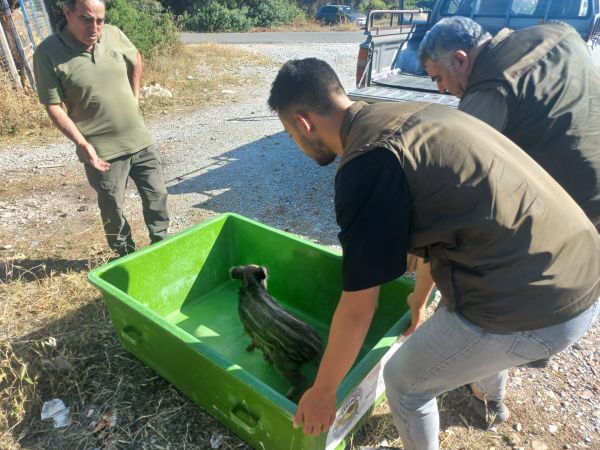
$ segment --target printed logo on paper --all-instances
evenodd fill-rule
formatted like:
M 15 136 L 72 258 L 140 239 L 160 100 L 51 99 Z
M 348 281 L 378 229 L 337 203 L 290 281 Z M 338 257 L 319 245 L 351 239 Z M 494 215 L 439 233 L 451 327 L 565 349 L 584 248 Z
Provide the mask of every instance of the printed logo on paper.
M 359 386 L 353 393 L 341 410 L 333 426 L 333 435 L 335 439 L 345 435 L 347 432 L 349 427 L 354 424 L 353 418 L 359 413 L 359 407 L 363 394 L 361 389 Z

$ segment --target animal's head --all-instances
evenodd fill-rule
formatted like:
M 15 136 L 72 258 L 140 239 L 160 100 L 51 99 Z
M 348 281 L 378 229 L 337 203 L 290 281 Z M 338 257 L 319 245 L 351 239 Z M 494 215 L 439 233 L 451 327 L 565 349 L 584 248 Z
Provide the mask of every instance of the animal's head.
M 245 266 L 236 266 L 230 269 L 230 273 L 231 277 L 238 279 L 242 281 L 243 286 L 247 286 L 253 284 L 258 284 L 266 289 L 267 268 L 263 266 L 253 265 L 247 265 Z

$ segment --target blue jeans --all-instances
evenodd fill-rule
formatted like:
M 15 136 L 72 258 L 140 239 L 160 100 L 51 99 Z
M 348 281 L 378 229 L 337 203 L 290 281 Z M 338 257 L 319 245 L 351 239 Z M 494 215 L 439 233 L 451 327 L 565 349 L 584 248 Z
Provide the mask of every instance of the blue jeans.
M 474 381 L 489 401 L 502 401 L 505 394 L 508 369 L 532 361 L 550 357 L 572 344 L 590 328 L 600 309 L 600 298 L 593 306 L 576 317 L 560 324 L 541 329 L 501 334 L 488 332 L 468 321 L 459 314 L 450 312 L 443 306 L 416 330 L 390 359 L 384 369 L 384 378 L 389 404 L 405 450 L 438 450 L 439 419 L 436 396 Z

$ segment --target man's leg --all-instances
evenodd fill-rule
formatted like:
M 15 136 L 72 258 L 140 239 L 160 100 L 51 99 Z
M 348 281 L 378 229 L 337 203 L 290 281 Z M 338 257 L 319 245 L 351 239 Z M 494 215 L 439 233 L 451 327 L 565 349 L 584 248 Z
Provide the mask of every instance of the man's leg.
M 169 222 L 169 216 L 167 206 L 167 192 L 160 162 L 156 153 L 154 145 L 153 145 L 133 155 L 130 172 L 130 176 L 135 183 L 142 199 L 144 220 L 148 229 L 151 243 L 157 242 L 167 237 Z
M 129 157 L 122 157 L 110 161 L 111 166 L 107 172 L 100 172 L 86 164 L 84 166 L 89 183 L 97 191 L 98 203 L 107 240 L 110 248 L 122 256 L 135 251 L 135 245 L 131 235 L 131 229 L 126 219 L 123 214 L 123 206 L 128 174 L 130 165 L 129 161 Z
M 539 342 L 531 332 L 520 332 L 505 334 L 489 333 L 466 320 L 461 316 L 442 307 L 407 340 L 386 365 L 384 372 L 386 391 L 395 422 L 406 450 L 438 450 L 439 419 L 437 407 L 436 396 L 479 379 L 485 395 L 491 400 L 503 401 L 506 377 L 501 375 L 506 369 L 529 361 L 546 357 L 573 342 L 591 325 L 591 318 L 598 308 L 598 302 L 594 311 L 590 309 L 572 321 L 580 323 L 572 324 L 576 331 L 564 331 L 558 342 Z M 562 327 L 570 328 L 568 323 Z M 526 349 L 526 354 L 519 351 Z
M 516 360 L 518 365 L 531 361 L 537 362 L 542 360 L 536 357 L 542 347 L 547 348 L 551 356 L 563 350 L 572 344 L 584 334 L 592 325 L 600 310 L 600 299 L 598 299 L 593 306 L 579 315 L 568 321 L 554 326 L 533 330 L 519 332 L 510 351 L 511 356 Z M 507 371 L 502 372 L 473 382 L 473 390 L 488 401 L 497 402 L 502 402 L 505 394 L 505 388 L 507 376 Z

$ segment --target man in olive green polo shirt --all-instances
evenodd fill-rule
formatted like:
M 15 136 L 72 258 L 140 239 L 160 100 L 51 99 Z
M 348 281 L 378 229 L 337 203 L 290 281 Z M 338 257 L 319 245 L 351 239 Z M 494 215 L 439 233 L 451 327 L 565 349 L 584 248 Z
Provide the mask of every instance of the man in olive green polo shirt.
M 105 2 L 101 0 L 66 0 L 64 8 L 66 25 L 57 33 L 44 40 L 34 53 L 34 69 L 40 102 L 45 105 L 48 115 L 59 130 L 75 144 L 79 158 L 83 162 L 90 185 L 96 190 L 102 219 L 109 246 L 121 256 L 134 251 L 135 247 L 129 224 L 123 214 L 123 205 L 128 176 L 134 181 L 142 199 L 144 219 L 149 231 L 151 244 L 166 238 L 169 221 L 167 206 L 167 193 L 161 167 L 152 141 L 138 108 L 139 91 L 143 68 L 140 53 L 118 28 L 105 24 Z

